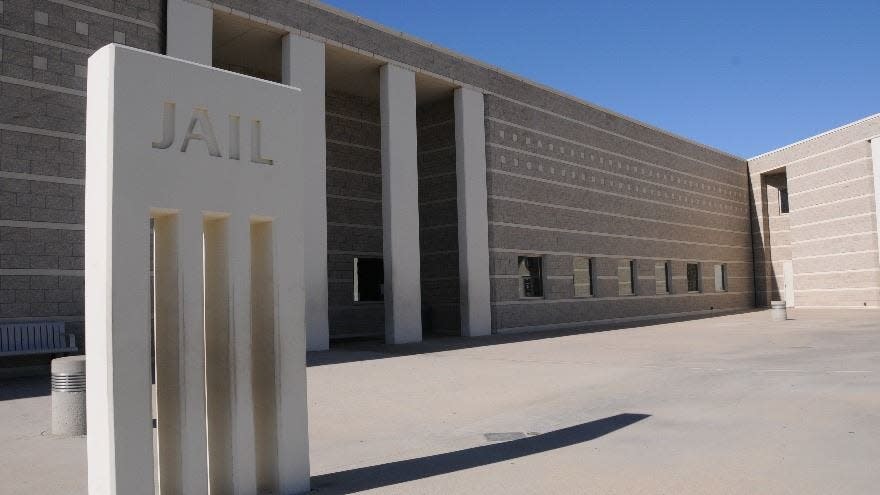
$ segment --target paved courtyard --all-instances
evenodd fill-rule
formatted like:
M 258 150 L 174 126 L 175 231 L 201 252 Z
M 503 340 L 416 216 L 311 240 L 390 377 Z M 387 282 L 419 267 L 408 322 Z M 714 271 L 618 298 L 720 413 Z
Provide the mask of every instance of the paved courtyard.
M 312 483 L 317 494 L 373 490 L 378 493 L 584 493 L 609 494 L 753 493 L 770 494 L 875 494 L 880 481 L 880 314 L 875 311 L 800 311 L 790 312 L 793 320 L 775 323 L 766 311 L 590 333 L 539 334 L 471 339 L 445 339 L 396 348 L 362 344 L 310 356 L 309 375 Z M 0 391 L 0 493 L 85 494 L 85 440 L 50 438 L 48 380 L 4 380 Z

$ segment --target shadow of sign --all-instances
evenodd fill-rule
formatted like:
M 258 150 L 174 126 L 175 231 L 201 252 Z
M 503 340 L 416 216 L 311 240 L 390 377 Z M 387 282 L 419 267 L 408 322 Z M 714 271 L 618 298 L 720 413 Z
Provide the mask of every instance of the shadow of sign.
M 343 494 L 378 488 L 519 458 L 590 441 L 631 425 L 649 417 L 647 414 L 624 413 L 533 436 L 505 442 L 490 444 L 458 451 L 399 461 L 312 477 L 313 490 L 326 494 Z

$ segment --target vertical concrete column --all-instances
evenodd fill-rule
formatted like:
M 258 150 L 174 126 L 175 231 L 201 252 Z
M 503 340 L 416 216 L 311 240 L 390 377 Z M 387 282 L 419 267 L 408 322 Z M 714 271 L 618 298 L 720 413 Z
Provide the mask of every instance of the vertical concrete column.
M 484 109 L 484 99 L 481 93 L 469 88 L 457 88 L 454 93 L 456 160 L 460 297 L 462 335 L 469 336 L 487 335 L 491 333 L 491 322 L 487 196 Z
M 304 166 L 304 201 L 309 213 L 303 217 L 305 237 L 305 284 L 308 289 L 306 293 L 305 312 L 308 350 L 327 350 L 329 346 L 327 248 L 325 89 L 325 44 L 288 33 L 282 41 L 283 83 L 302 89 L 304 96 L 301 107 L 305 120 L 311 124 L 303 129 L 310 134 L 304 137 L 302 154 Z
M 251 243 L 250 220 L 247 215 L 240 213 L 233 213 L 230 218 L 229 231 L 229 268 L 232 303 L 230 307 L 231 312 L 230 355 L 232 363 L 231 384 L 232 470 L 234 493 L 239 494 L 255 493 L 256 489 L 254 407 L 252 383 L 251 290 Z
M 144 323 L 149 321 L 148 266 L 148 219 L 145 212 L 140 221 L 110 217 L 109 199 L 94 182 L 88 182 L 86 198 L 85 264 L 88 275 L 85 280 L 86 334 L 89 350 L 86 366 L 88 480 L 89 493 L 115 495 L 154 495 L 153 434 L 151 424 L 150 330 Z M 110 249 L 115 235 L 119 235 L 131 242 L 130 249 Z M 90 94 L 99 94 L 94 85 L 90 84 Z M 105 164 L 89 162 L 93 170 Z M 95 157 L 100 153 L 92 151 L 88 156 Z M 97 145 L 87 141 L 87 147 Z
M 385 332 L 386 343 L 397 344 L 420 341 L 422 337 L 421 309 L 419 222 L 417 154 L 417 137 L 415 73 L 387 63 L 380 68 L 380 95 L 383 228 Z
M 180 262 L 180 307 L 182 311 L 182 344 L 181 425 L 180 448 L 182 493 L 208 493 L 207 439 L 205 385 L 204 278 L 204 257 L 203 220 L 202 213 L 197 210 L 187 210 L 179 214 Z
M 213 16 L 213 9 L 182 0 L 168 0 L 167 4 L 166 29 L 166 54 L 173 57 L 191 61 L 208 66 L 212 66 Z
M 875 225 L 878 242 L 878 250 L 880 250 L 880 135 L 870 140 L 871 145 L 872 159 L 872 167 L 874 187 L 875 215 Z

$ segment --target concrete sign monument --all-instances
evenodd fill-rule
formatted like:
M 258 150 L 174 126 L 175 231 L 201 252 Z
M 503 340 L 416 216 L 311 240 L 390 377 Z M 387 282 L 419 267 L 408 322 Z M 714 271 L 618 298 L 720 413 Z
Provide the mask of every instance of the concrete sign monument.
M 90 494 L 155 494 L 158 472 L 158 494 L 214 494 L 299 493 L 309 489 L 304 312 L 302 208 L 302 144 L 311 131 L 299 110 L 305 96 L 298 89 L 112 44 L 96 52 L 89 60 L 87 115 L 86 233 L 86 329 L 87 341 L 88 477 Z M 151 401 L 151 320 L 154 332 L 156 415 L 155 448 Z

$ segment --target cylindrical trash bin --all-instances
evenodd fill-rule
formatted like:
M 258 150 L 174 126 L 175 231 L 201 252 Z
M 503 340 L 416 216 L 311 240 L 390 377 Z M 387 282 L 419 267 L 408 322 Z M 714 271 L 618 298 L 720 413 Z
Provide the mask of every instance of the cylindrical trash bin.
M 74 436 L 86 434 L 86 406 L 85 355 L 56 358 L 51 363 L 52 426 L 52 435 Z
M 771 316 L 773 321 L 785 321 L 787 318 L 786 301 L 771 301 Z

